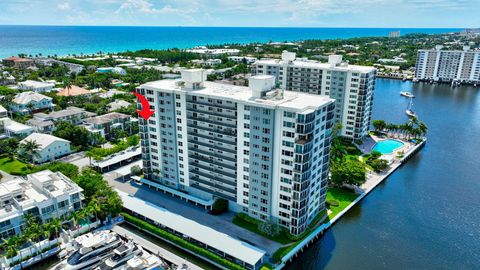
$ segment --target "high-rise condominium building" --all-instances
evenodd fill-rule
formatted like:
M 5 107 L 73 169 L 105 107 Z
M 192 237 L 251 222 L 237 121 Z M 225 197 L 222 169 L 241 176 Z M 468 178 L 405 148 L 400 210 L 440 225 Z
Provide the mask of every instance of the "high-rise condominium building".
M 465 46 L 462 50 L 442 50 L 443 46 L 439 45 L 434 48 L 436 49 L 426 50 L 418 50 L 416 62 L 416 78 L 419 80 L 429 80 L 450 82 L 455 80 L 455 81 L 467 83 L 480 83 L 480 50 L 471 50 L 469 46 Z
M 342 56 L 338 55 L 330 55 L 327 63 L 322 63 L 305 59 L 296 59 L 296 54 L 291 52 L 283 51 L 281 60 L 275 59 L 266 59 L 255 62 L 253 72 L 255 74 L 262 75 L 273 75 L 277 80 L 278 86 L 287 90 L 329 96 L 335 100 L 335 122 L 342 122 L 342 129 L 340 133 L 343 137 L 354 139 L 359 139 L 368 134 L 375 86 L 376 69 L 372 67 L 352 65 L 342 62 Z
M 206 75 L 205 70 L 184 70 L 180 80 L 164 80 L 147 83 L 138 87 L 137 91 L 147 97 L 155 114 L 147 121 L 140 121 L 145 178 L 167 188 L 183 191 L 188 195 L 207 200 L 214 198 L 228 199 L 230 211 L 241 212 L 264 221 L 271 220 L 289 229 L 294 235 L 303 232 L 309 223 L 324 207 L 329 165 L 330 143 L 334 112 L 334 101 L 327 97 L 275 89 L 275 78 L 271 76 L 252 76 L 249 81 L 249 87 L 228 85 L 205 81 Z

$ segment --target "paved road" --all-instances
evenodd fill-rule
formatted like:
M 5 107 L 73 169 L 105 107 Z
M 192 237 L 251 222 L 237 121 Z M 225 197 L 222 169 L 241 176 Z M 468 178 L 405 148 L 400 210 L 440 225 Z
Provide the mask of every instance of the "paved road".
M 120 235 L 127 237 L 132 237 L 133 241 L 143 247 L 147 250 L 179 266 L 178 269 L 183 263 L 187 265 L 189 270 L 201 270 L 204 269 L 196 265 L 191 262 L 186 260 L 155 244 L 138 235 L 131 231 L 119 226 L 115 226 L 111 229 Z
M 186 202 L 146 187 L 136 184 L 132 181 L 128 182 L 122 182 L 114 180 L 110 177 L 106 178 L 110 185 L 122 191 L 135 196 L 141 199 L 155 204 L 177 214 L 219 231 L 264 250 L 271 255 L 282 245 L 231 223 L 235 213 L 228 212 L 218 216 L 209 215 L 204 208 Z

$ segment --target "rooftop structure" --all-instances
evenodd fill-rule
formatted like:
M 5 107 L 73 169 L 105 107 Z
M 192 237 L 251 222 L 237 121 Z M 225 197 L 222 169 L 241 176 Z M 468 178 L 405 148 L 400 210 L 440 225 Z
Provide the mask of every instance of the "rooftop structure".
M 74 96 L 87 95 L 92 93 L 88 90 L 78 86 L 74 85 L 72 85 L 72 86 L 64 88 L 57 93 L 57 96 Z
M 132 104 L 128 102 L 123 100 L 116 100 L 106 105 L 109 107 L 109 111 L 113 111 L 130 106 Z
M 24 214 L 30 214 L 36 216 L 43 222 L 50 220 L 52 218 L 59 218 L 74 210 L 81 209 L 82 189 L 59 171 L 54 173 L 49 170 L 45 170 L 32 174 L 28 175 L 24 178 L 19 177 L 5 182 L 0 183 L 0 234 L 4 238 L 21 233 L 21 228 L 24 222 Z

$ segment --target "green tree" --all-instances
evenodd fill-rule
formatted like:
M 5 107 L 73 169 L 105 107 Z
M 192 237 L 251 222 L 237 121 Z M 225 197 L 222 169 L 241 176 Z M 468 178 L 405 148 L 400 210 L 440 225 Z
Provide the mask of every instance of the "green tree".
M 366 170 L 365 165 L 361 162 L 357 160 L 350 160 L 346 159 L 341 162 L 332 166 L 330 171 L 331 173 L 331 183 L 337 186 L 341 186 L 345 184 L 356 185 L 354 186 L 359 186 L 366 182 Z
M 53 133 L 53 135 L 70 141 L 74 146 L 78 146 L 84 149 L 88 146 L 90 135 L 87 129 L 83 127 L 74 125 L 69 122 L 61 121 L 56 125 L 56 129 Z
M 30 162 L 34 163 L 34 157 L 38 156 L 38 152 L 40 148 L 40 146 L 36 141 L 32 140 L 26 140 L 26 141 L 20 144 L 21 151 L 22 151 L 28 155 L 28 158 Z
M 375 129 L 377 132 L 382 131 L 386 128 L 387 125 L 385 121 L 383 120 L 374 120 L 373 123 L 373 125 Z

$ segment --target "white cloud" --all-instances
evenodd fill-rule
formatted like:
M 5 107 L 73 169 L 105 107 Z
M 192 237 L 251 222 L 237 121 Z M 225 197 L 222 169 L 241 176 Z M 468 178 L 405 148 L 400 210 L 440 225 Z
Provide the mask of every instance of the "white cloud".
M 66 10 L 70 10 L 71 8 L 70 3 L 68 2 L 63 2 L 65 3 L 61 3 L 57 5 L 57 9 L 65 11 Z

